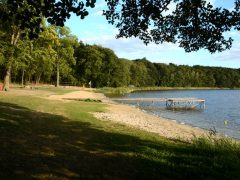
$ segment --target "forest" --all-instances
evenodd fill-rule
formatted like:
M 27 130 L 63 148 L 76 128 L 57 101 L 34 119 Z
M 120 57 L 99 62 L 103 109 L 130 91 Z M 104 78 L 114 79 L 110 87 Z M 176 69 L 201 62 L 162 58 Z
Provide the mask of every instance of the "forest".
M 44 29 L 37 38 L 31 39 L 26 36 L 21 37 L 17 46 L 8 46 L 5 42 L 5 32 L 0 30 L 0 69 L 1 81 L 3 81 L 6 71 L 7 63 L 9 63 L 9 56 L 11 56 L 11 82 L 26 85 L 30 83 L 38 84 L 43 83 L 53 84 L 57 86 L 62 85 L 69 85 L 88 86 L 90 81 L 93 87 L 124 87 L 129 86 L 142 87 L 151 86 L 174 87 L 217 87 L 240 88 L 240 69 L 236 69 L 216 67 L 193 66 L 158 63 L 153 63 L 145 58 L 133 60 L 130 60 L 117 57 L 113 50 L 97 45 L 91 45 L 85 44 L 75 36 L 71 34 L 70 29 L 66 27 L 50 26 L 44 25 Z M 15 53 L 10 55 L 11 52 Z

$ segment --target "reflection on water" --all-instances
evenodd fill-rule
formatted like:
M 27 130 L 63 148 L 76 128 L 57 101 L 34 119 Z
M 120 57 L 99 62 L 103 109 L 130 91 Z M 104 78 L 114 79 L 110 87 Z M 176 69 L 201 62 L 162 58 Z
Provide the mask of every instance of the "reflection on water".
M 123 102 L 125 103 L 137 106 L 146 111 L 155 115 L 167 118 L 173 120 L 175 120 L 180 123 L 183 123 L 202 128 L 209 130 L 215 128 L 217 132 L 240 139 L 240 90 L 170 90 L 166 91 L 141 91 L 128 94 L 122 97 L 125 98 L 179 98 L 193 97 L 206 100 L 205 105 L 206 106 L 204 110 L 200 109 L 166 109 L 166 102 L 137 102 L 133 101 Z

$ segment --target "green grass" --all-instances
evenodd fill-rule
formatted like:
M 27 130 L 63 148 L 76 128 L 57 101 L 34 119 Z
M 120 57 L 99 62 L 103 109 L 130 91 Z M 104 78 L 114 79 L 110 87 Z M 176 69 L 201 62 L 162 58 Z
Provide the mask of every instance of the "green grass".
M 11 89 L 9 90 L 14 89 L 22 89 L 35 91 L 38 90 L 42 90 L 44 91 L 53 93 L 57 95 L 61 95 L 63 94 L 72 92 L 77 90 L 77 86 L 76 88 L 72 87 L 67 87 L 63 86 L 55 87 L 54 85 L 42 84 L 37 85 L 33 84 L 27 85 L 29 86 L 24 86 L 24 87 L 20 84 L 16 84 L 12 83 L 11 85 Z
M 113 179 L 238 179 L 240 174 L 240 145 L 234 141 L 223 139 L 218 140 L 202 138 L 194 140 L 193 143 L 183 142 L 179 140 L 170 140 L 162 138 L 157 135 L 110 122 L 100 121 L 94 118 L 90 112 L 100 112 L 104 111 L 106 107 L 102 103 L 92 102 L 73 101 L 69 102 L 55 101 L 34 97 L 13 95 L 6 93 L 0 93 L 0 175 L 1 179 Z

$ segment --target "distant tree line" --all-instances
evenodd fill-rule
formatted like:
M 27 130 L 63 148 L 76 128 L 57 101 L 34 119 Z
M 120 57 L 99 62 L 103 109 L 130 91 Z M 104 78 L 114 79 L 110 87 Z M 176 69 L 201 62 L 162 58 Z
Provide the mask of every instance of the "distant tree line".
M 102 87 L 106 86 L 115 87 L 131 86 L 140 87 L 154 86 L 175 87 L 221 87 L 236 88 L 240 87 L 240 69 L 217 67 L 193 66 L 181 65 L 158 63 L 152 63 L 145 58 L 133 60 L 118 58 L 115 54 L 113 50 L 96 45 L 88 45 L 81 42 L 75 50 L 76 65 L 74 67 L 74 77 L 76 82 L 82 85 L 91 81 L 93 87 Z
M 156 64 L 154 64 L 158 72 L 159 81 L 159 85 L 161 86 L 178 87 L 224 87 L 233 88 L 240 87 L 240 69 L 236 69 L 217 67 L 194 66 L 192 67 L 184 65 L 181 65 L 177 66 L 173 64 L 165 65 L 167 64 L 154 63 Z
M 196 66 L 192 67 L 186 66 L 181 66 L 152 63 L 145 58 L 132 61 L 125 59 L 119 59 L 112 50 L 96 45 L 91 46 L 79 42 L 77 38 L 71 34 L 68 28 L 63 26 L 66 21 L 73 13 L 83 19 L 87 16 L 90 9 L 95 7 L 96 1 L 92 0 L 81 1 L 75 0 L 70 1 L 52 0 L 37 1 L 29 0 L 16 1 L 4 0 L 0 0 L 0 77 L 4 84 L 3 89 L 8 91 L 10 81 L 25 84 L 29 82 L 42 83 L 53 83 L 57 86 L 64 83 L 80 85 L 86 85 L 90 82 L 93 87 L 112 86 L 112 87 L 125 86 L 184 86 L 199 87 L 199 86 L 222 87 L 239 87 L 239 70 L 235 69 L 206 67 Z M 115 25 L 119 32 L 118 37 L 137 37 L 145 43 L 154 42 L 158 44 L 165 42 L 177 43 L 187 52 L 196 51 L 202 48 L 206 49 L 210 52 L 220 52 L 230 48 L 234 39 L 225 37 L 224 33 L 233 29 L 238 30 L 240 29 L 239 19 L 240 15 L 240 0 L 235 0 L 235 7 L 230 10 L 223 8 L 215 7 L 203 0 L 197 0 L 193 1 L 187 0 L 172 0 L 144 1 L 140 0 L 132 1 L 106 1 L 107 8 L 102 12 L 109 23 Z M 176 9 L 166 16 L 169 6 L 172 2 L 176 2 Z M 46 26 L 45 20 L 50 24 Z
M 11 52 L 11 48 L 15 48 L 14 54 L 11 55 L 11 78 L 12 82 L 24 84 L 33 83 L 50 83 L 58 86 L 59 84 L 66 85 L 74 85 L 87 86 L 91 82 L 92 87 L 116 87 L 133 86 L 140 87 L 153 86 L 176 87 L 227 87 L 231 88 L 240 87 L 240 69 L 236 69 L 217 67 L 192 66 L 159 63 L 152 63 L 145 58 L 133 60 L 118 58 L 113 50 L 97 45 L 89 45 L 78 41 L 77 37 L 71 35 L 70 31 L 67 27 L 48 26 L 44 25 L 45 30 L 39 34 L 38 38 L 31 40 L 26 37 L 21 38 L 16 47 L 7 46 L 5 43 L 5 36 L 4 31 L 0 31 L 0 71 L 1 79 L 3 81 L 7 63 L 9 63 L 8 57 Z

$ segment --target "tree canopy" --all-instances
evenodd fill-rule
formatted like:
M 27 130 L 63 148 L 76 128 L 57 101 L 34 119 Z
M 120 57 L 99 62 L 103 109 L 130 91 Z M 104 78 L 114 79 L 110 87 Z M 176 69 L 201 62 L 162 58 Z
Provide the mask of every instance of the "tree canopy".
M 118 38 L 123 37 L 138 37 L 147 44 L 150 42 L 161 43 L 166 42 L 179 43 L 180 47 L 184 48 L 186 52 L 196 51 L 202 48 L 206 49 L 210 52 L 220 52 L 231 47 L 233 39 L 224 36 L 224 32 L 229 31 L 233 28 L 239 30 L 239 16 L 240 18 L 239 11 L 240 1 L 236 0 L 235 7 L 232 11 L 221 7 L 214 7 L 212 4 L 208 3 L 204 0 L 154 0 L 156 1 L 148 0 L 112 1 L 108 0 L 108 10 L 104 12 L 109 23 L 114 24 L 119 30 Z M 169 4 L 175 4 L 175 8 L 170 13 L 169 8 Z
M 131 62 L 127 60 L 119 60 L 112 50 L 96 45 L 93 46 L 80 44 L 78 48 L 77 39 L 69 33 L 67 28 L 60 28 L 71 15 L 75 14 L 83 20 L 88 14 L 88 10 L 95 7 L 96 0 L 41 0 L 37 1 L 31 0 L 0 0 L 0 59 L 1 73 L 4 77 L 4 89 L 9 89 L 9 85 L 11 73 L 17 82 L 21 73 L 22 81 L 28 77 L 28 81 L 34 80 L 38 83 L 42 77 L 42 82 L 47 82 L 57 80 L 58 85 L 61 78 L 72 82 L 74 81 L 83 84 L 92 81 L 93 85 L 97 87 L 106 86 L 126 86 L 131 84 L 135 86 L 200 86 L 239 87 L 239 76 L 235 74 L 240 70 L 215 70 L 210 72 L 209 68 L 192 69 L 187 67 L 181 66 L 177 68 L 173 65 L 166 66 L 162 64 L 153 64 L 145 59 L 138 60 Z M 125 37 L 137 37 L 147 44 L 151 42 L 160 43 L 166 42 L 177 43 L 187 52 L 196 51 L 203 48 L 211 52 L 220 52 L 230 48 L 234 39 L 224 36 L 224 33 L 233 29 L 240 31 L 240 0 L 235 0 L 235 8 L 231 10 L 220 7 L 215 7 L 203 0 L 105 0 L 107 6 L 103 14 L 106 18 L 108 22 L 116 26 L 119 30 L 118 38 Z M 232 75 L 235 79 L 228 83 L 227 79 L 231 78 L 226 72 Z M 169 11 L 169 5 L 175 4 L 175 9 Z M 45 25 L 44 20 L 53 25 L 48 27 Z
M 235 8 L 231 11 L 221 7 L 215 7 L 211 4 L 206 2 L 206 0 L 120 0 L 105 0 L 108 8 L 104 10 L 104 14 L 109 23 L 114 24 L 119 30 L 118 38 L 123 37 L 139 37 L 146 45 L 150 42 L 161 43 L 166 42 L 179 43 L 180 47 L 184 48 L 186 52 L 195 51 L 204 48 L 212 52 L 220 52 L 231 47 L 233 39 L 224 36 L 224 32 L 229 31 L 233 28 L 240 30 L 240 0 L 235 0 Z M 88 14 L 88 8 L 94 8 L 97 0 L 87 0 L 83 1 L 73 0 L 42 0 L 38 1 L 32 0 L 0 0 L 0 17 L 3 22 L 13 22 L 22 29 L 28 29 L 30 38 L 37 36 L 41 29 L 41 23 L 42 17 L 45 17 L 49 23 L 58 26 L 64 26 L 66 19 L 70 18 L 71 14 L 75 14 L 83 20 Z M 169 12 L 169 5 L 175 4 L 175 9 Z
M 72 0 L 37 0 L 39 1 L 33 0 L 0 0 L 0 19 L 4 22 L 9 23 L 7 22 L 12 22 L 22 30 L 28 29 L 29 33 L 28 33 L 31 38 L 35 37 L 38 35 L 42 28 L 41 26 L 42 18 L 45 17 L 49 23 L 58 26 L 64 26 L 66 19 L 70 18 L 71 14 L 75 14 L 83 20 L 88 14 L 87 8 L 92 8 L 95 6 L 96 0 L 88 0 L 84 1 Z
M 240 69 L 236 69 L 217 67 L 192 66 L 158 63 L 152 63 L 145 58 L 132 60 L 118 58 L 112 50 L 98 45 L 92 45 L 84 44 L 80 42 L 78 46 L 73 46 L 74 52 L 73 57 L 71 51 L 68 53 L 70 58 L 62 59 L 59 67 L 59 85 L 73 85 L 88 86 L 88 84 L 91 80 L 92 87 L 125 87 L 129 86 L 142 87 L 150 86 L 173 87 L 215 87 L 240 88 Z M 49 35 L 48 37 L 46 32 L 57 29 L 50 27 L 41 34 L 40 34 L 38 39 L 31 41 L 25 39 L 19 42 L 20 51 L 17 57 L 14 57 L 12 68 L 12 81 L 20 84 L 22 80 L 26 85 L 28 82 L 33 83 L 49 83 L 56 84 L 57 76 L 57 57 L 58 53 L 53 47 L 45 45 L 44 41 L 51 41 L 53 38 Z M 0 63 L 0 74 L 3 74 L 4 65 Z M 68 49 L 67 45 L 62 47 Z M 61 38 L 57 37 L 60 42 Z M 32 49 L 30 54 L 30 49 Z

